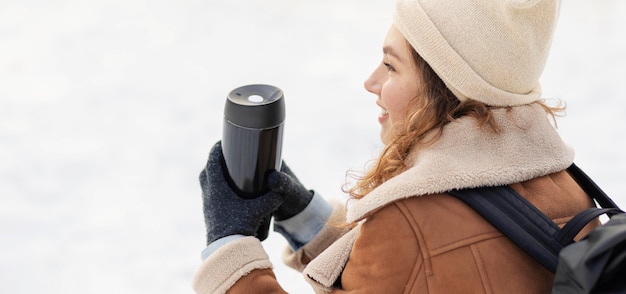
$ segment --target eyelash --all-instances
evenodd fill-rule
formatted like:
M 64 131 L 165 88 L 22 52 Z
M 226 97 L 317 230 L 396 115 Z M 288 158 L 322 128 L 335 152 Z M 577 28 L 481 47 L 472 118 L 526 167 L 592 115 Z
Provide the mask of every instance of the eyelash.
M 383 63 L 386 67 L 388 71 L 395 71 L 395 70 L 391 64 L 389 63 L 383 62 Z

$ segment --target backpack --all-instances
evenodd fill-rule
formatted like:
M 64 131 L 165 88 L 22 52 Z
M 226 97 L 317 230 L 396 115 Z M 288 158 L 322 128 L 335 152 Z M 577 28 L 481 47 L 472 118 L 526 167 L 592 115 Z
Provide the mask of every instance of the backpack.
M 600 208 L 589 208 L 574 216 L 563 228 L 559 228 L 554 222 L 524 198 L 507 185 L 495 187 L 484 187 L 449 191 L 450 194 L 461 200 L 480 214 L 495 227 L 555 275 L 552 293 L 626 293 L 626 214 L 580 169 L 573 163 L 567 170 L 588 195 L 599 204 Z M 609 216 L 609 221 L 594 229 L 586 236 L 577 242 L 573 240 L 586 224 L 604 214 Z

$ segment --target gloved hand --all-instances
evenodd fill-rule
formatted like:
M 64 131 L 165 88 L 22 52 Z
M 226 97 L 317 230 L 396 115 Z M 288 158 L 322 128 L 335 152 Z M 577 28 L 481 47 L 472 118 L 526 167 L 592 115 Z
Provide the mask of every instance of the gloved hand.
M 207 236 L 207 245 L 220 238 L 231 235 L 239 234 L 249 236 L 255 236 L 260 225 L 264 219 L 269 219 L 270 215 L 283 203 L 283 195 L 270 192 L 256 198 L 250 199 L 245 199 L 238 196 L 229 185 L 225 176 L 226 170 L 221 146 L 221 142 L 217 142 L 210 152 L 208 161 L 206 166 L 201 173 L 199 178 L 203 196 L 203 207 Z
M 300 182 L 283 160 L 281 172 L 275 171 L 270 173 L 267 180 L 269 189 L 273 192 L 283 195 L 284 200 L 282 204 L 274 213 L 274 219 L 279 221 L 291 218 L 305 209 L 313 197 L 313 192 L 306 189 Z

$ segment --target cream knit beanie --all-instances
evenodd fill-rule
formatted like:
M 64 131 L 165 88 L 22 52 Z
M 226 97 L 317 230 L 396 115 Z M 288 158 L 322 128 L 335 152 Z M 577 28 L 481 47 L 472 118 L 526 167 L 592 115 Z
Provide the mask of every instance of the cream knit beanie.
M 394 18 L 395 25 L 421 57 L 427 62 L 451 90 L 460 100 L 471 99 L 495 106 L 513 106 L 527 104 L 540 99 L 541 89 L 538 81 L 546 62 L 560 5 L 558 0 L 397 0 Z

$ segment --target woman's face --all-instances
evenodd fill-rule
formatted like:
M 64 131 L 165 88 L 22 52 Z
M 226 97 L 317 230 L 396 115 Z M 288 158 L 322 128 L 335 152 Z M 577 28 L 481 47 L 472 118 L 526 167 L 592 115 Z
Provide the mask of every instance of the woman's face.
M 383 57 L 381 62 L 364 84 L 367 91 L 377 95 L 377 99 L 376 104 L 382 109 L 377 119 L 381 125 L 381 139 L 384 144 L 388 144 L 392 140 L 394 124 L 402 123 L 407 115 L 409 101 L 419 96 L 421 92 L 423 82 L 413 59 L 410 47 L 405 39 L 393 24 L 386 36 L 383 46 Z

